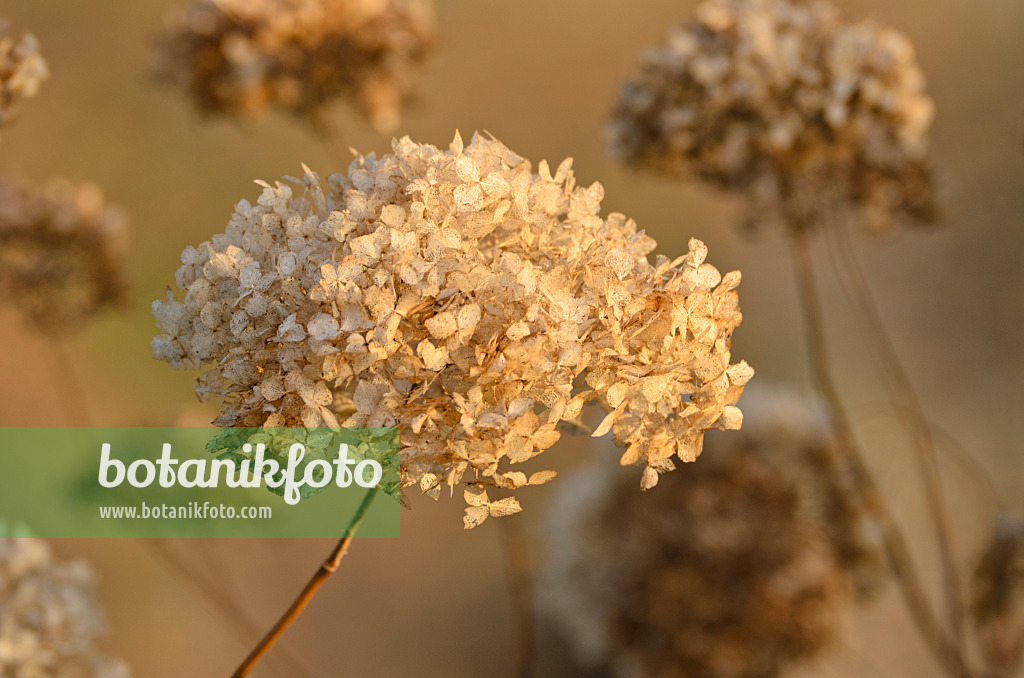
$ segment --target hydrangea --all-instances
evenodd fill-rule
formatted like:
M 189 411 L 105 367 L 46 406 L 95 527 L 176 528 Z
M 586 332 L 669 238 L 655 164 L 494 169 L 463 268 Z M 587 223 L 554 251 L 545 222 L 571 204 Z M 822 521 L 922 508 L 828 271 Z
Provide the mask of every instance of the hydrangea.
M 95 599 L 93 576 L 89 567 L 82 561 L 64 563 L 54 562 L 46 542 L 33 538 L 0 538 L 0 676 L 24 678 L 129 678 L 128 668 L 122 661 L 103 655 L 95 646 L 95 639 L 106 630 L 103 615 Z
M 0 127 L 5 127 L 16 119 L 20 111 L 20 105 L 23 100 L 36 96 L 42 82 L 49 77 L 49 70 L 46 62 L 39 52 L 39 43 L 33 34 L 26 33 L 16 40 L 8 34 L 7 22 L 0 22 Z
M 903 34 L 869 20 L 851 25 L 842 21 L 833 6 L 824 0 L 709 0 L 698 7 L 695 21 L 672 29 L 663 45 L 646 51 L 638 74 L 623 84 L 608 131 L 612 152 L 631 164 L 673 174 L 691 174 L 749 198 L 751 221 L 779 221 L 793 228 L 806 228 L 839 215 L 850 215 L 870 229 L 885 230 L 902 216 L 926 221 L 934 217 L 933 182 L 927 157 L 928 133 L 935 112 L 911 43 Z
M 43 187 L 9 176 L 0 179 L 0 301 L 17 307 L 34 326 L 49 333 L 62 334 L 76 329 L 103 310 L 122 304 L 127 290 L 124 268 L 126 241 L 125 221 L 121 210 L 106 205 L 99 190 L 91 184 L 76 184 L 56 179 Z
M 545 615 L 575 651 L 580 662 L 610 668 L 610 675 L 659 677 L 770 678 L 783 674 L 791 663 L 818 655 L 835 635 L 843 603 L 851 598 L 855 575 L 882 573 L 883 561 L 849 502 L 829 446 L 830 427 L 824 408 L 783 388 L 752 391 L 743 406 L 749 415 L 740 434 L 715 439 L 692 469 L 666 477 L 655 491 L 639 501 L 626 478 L 594 463 L 563 481 L 552 505 L 542 575 L 542 596 Z
M 743 416 L 735 404 L 753 371 L 745 362 L 731 363 L 730 336 L 741 320 L 737 294 L 739 271 L 723 276 L 706 260 L 707 247 L 693 239 L 683 257 L 647 259 L 657 244 L 621 213 L 601 217 L 602 185 L 578 186 L 568 159 L 553 172 L 545 161 L 534 174 L 531 164 L 496 140 L 476 135 L 467 147 L 457 135 L 447 151 L 404 138 L 393 142 L 393 155 L 356 157 L 346 174 L 332 174 L 325 184 L 307 167 L 303 178 L 267 184 L 255 205 L 240 201 L 224 233 L 184 251 L 175 282 L 185 295 L 155 302 L 153 310 L 162 334 L 153 340 L 154 356 L 175 366 L 207 366 L 195 384 L 198 395 L 226 397 L 218 426 L 402 425 L 402 481 L 436 497 L 442 487 L 466 483 L 467 525 L 520 509 L 514 498 L 490 499 L 487 488 L 511 490 L 548 481 L 554 472 L 525 473 L 509 469 L 551 447 L 560 438 L 559 422 L 579 422 L 584 405 L 595 400 L 609 412 L 593 435 L 611 433 L 626 450 L 621 463 L 644 465 L 642 487 L 651 488 L 676 457 L 690 462 L 699 455 L 706 429 L 739 429 Z
M 431 0 L 196 0 L 173 19 L 158 51 L 156 69 L 158 76 L 187 90 L 202 111 L 254 119 L 273 105 L 324 126 L 323 108 L 336 97 L 352 98 L 379 131 L 391 131 L 399 125 L 401 107 L 413 89 L 413 67 L 429 51 L 435 32 Z

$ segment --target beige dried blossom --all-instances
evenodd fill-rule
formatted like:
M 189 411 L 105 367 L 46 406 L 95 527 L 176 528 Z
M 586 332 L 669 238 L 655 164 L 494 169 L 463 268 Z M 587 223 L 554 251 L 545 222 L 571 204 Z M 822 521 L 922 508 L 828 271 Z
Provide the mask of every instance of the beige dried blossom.
M 402 106 L 413 91 L 415 65 L 425 57 L 435 38 L 432 0 L 196 0 L 173 19 L 157 53 L 156 75 L 186 90 L 204 113 L 222 113 L 245 119 L 259 118 L 271 105 L 306 118 L 324 130 L 324 107 L 336 98 L 352 98 L 378 131 L 391 132 L 399 125 Z
M 637 499 L 626 478 L 594 463 L 562 482 L 545 533 L 548 546 L 542 586 L 545 613 L 586 664 L 603 666 L 615 675 L 667 678 L 771 678 L 794 662 L 811 658 L 826 648 L 837 630 L 842 604 L 850 598 L 854 582 L 870 559 L 880 571 L 877 549 L 849 516 L 828 509 L 847 500 L 834 497 L 842 482 L 828 463 L 830 426 L 824 408 L 784 389 L 752 390 L 743 403 L 748 416 L 741 434 L 714 438 L 695 467 L 665 478 L 655 491 Z M 872 558 L 850 558 L 854 546 Z
M 612 152 L 628 163 L 671 174 L 693 174 L 720 187 L 748 197 L 751 222 L 777 221 L 794 228 L 806 228 L 838 216 L 850 217 L 872 230 L 886 230 L 898 219 L 931 220 L 935 213 L 932 175 L 927 158 L 928 132 L 935 112 L 911 43 L 902 33 L 869 20 L 853 24 L 843 23 L 833 5 L 824 0 L 710 0 L 697 7 L 695 21 L 672 29 L 665 43 L 644 53 L 640 73 L 623 84 L 608 132 Z
M 0 177 L 0 301 L 17 307 L 34 326 L 47 332 L 62 334 L 78 328 L 101 311 L 122 304 L 127 289 L 124 266 L 126 232 L 123 215 L 119 209 L 106 205 L 99 190 L 91 184 L 74 184 L 61 180 L 50 181 L 45 187 L 20 179 Z
M 6 21 L 0 21 L 0 128 L 5 127 L 16 120 L 20 111 L 21 102 L 26 99 L 35 97 L 43 81 L 49 77 L 49 70 L 46 62 L 39 52 L 39 41 L 30 33 L 26 33 L 16 40 L 8 34 L 9 27 Z
M 90 568 L 82 561 L 54 562 L 46 542 L 32 538 L 0 538 L 0 675 L 4 678 L 127 678 L 131 673 L 122 661 L 104 655 L 95 647 L 95 640 L 105 632 L 105 622 L 95 597 L 95 586 Z
M 201 399 L 214 394 L 228 399 L 216 424 L 230 426 L 401 425 L 403 482 L 436 497 L 442 487 L 466 483 L 467 526 L 520 509 L 517 501 L 490 500 L 484 486 L 507 490 L 548 482 L 554 472 L 526 473 L 509 469 L 551 447 L 560 438 L 559 421 L 578 421 L 585 403 L 597 400 L 609 413 L 594 434 L 611 433 L 625 449 L 623 464 L 644 464 L 642 487 L 651 488 L 676 457 L 690 462 L 699 455 L 706 429 L 739 429 L 743 415 L 734 405 L 753 371 L 745 362 L 731 364 L 730 339 L 741 318 L 736 291 L 740 272 L 723 275 L 705 261 L 707 247 L 693 239 L 684 257 L 646 260 L 656 243 L 620 213 L 601 218 L 602 185 L 577 186 L 568 159 L 553 174 L 545 161 L 537 169 L 496 140 L 476 135 L 467 147 L 457 134 L 448 151 L 395 139 L 392 155 L 356 157 L 347 173 L 329 176 L 326 189 L 308 167 L 304 178 L 266 185 L 256 205 L 241 201 L 225 232 L 184 251 L 175 282 L 186 298 L 154 302 L 154 315 L 163 334 L 153 340 L 154 357 L 178 366 L 206 366 L 195 387 Z

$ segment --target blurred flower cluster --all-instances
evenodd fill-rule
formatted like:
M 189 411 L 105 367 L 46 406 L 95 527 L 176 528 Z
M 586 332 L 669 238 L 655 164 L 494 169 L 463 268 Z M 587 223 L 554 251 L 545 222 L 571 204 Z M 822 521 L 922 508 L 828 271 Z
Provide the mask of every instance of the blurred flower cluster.
M 127 666 L 119 660 L 101 654 L 95 646 L 95 639 L 105 631 L 103 615 L 95 599 L 92 573 L 84 562 L 55 563 L 46 542 L 32 538 L 0 538 L 0 676 L 15 678 L 126 678 L 130 675 Z
M 42 82 L 50 76 L 46 61 L 39 52 L 39 43 L 33 34 L 26 33 L 16 40 L 8 34 L 9 27 L 3 20 L 0 24 L 0 128 L 7 126 L 17 118 L 22 100 L 36 96 Z
M 840 469 L 832 462 L 829 422 L 823 407 L 783 389 L 752 390 L 744 403 L 748 418 L 741 433 L 712 440 L 698 464 L 662 480 L 662 486 L 638 499 L 628 483 L 603 466 L 592 465 L 563 482 L 551 512 L 543 601 L 549 614 L 586 663 L 602 665 L 623 676 L 738 678 L 767 678 L 779 675 L 790 663 L 817 655 L 836 634 L 841 606 L 855 595 L 855 585 L 882 576 L 883 564 L 863 514 L 851 508 Z M 835 510 L 838 501 L 848 510 Z
M 158 51 L 156 69 L 158 76 L 187 90 L 201 111 L 254 119 L 273 105 L 307 119 L 324 130 L 324 107 L 337 97 L 352 98 L 377 130 L 391 132 L 399 125 L 401 106 L 413 90 L 413 67 L 426 55 L 436 35 L 431 0 L 196 0 L 173 19 Z
M 520 508 L 514 497 L 491 501 L 484 486 L 509 490 L 548 481 L 555 473 L 540 471 L 530 476 L 506 468 L 536 456 L 559 440 L 559 422 L 577 422 L 586 403 L 597 400 L 609 413 L 593 435 L 611 433 L 626 450 L 621 462 L 644 464 L 643 488 L 651 488 L 676 456 L 690 462 L 699 455 L 706 429 L 739 429 L 743 414 L 734 406 L 753 371 L 745 362 L 731 363 L 730 336 L 741 320 L 737 297 L 738 271 L 723 276 L 705 260 L 707 247 L 693 239 L 685 256 L 647 260 L 657 244 L 620 213 L 601 217 L 602 185 L 577 186 L 568 159 L 553 174 L 545 161 L 534 174 L 530 163 L 495 140 L 476 136 L 467 147 L 457 134 L 449 150 L 396 139 L 392 155 L 358 157 L 345 174 L 329 176 L 326 193 L 319 177 L 307 168 L 304 178 L 265 186 L 258 203 L 240 202 L 225 232 L 184 251 L 175 282 L 186 298 L 154 302 L 154 315 L 163 334 L 153 339 L 154 356 L 177 366 L 210 366 L 197 380 L 197 393 L 227 398 L 217 425 L 276 426 L 308 425 L 402 426 L 404 482 L 436 497 L 442 487 L 468 483 L 466 527 Z
M 672 29 L 664 44 L 645 53 L 639 74 L 623 84 L 608 132 L 612 152 L 629 163 L 670 174 L 692 174 L 748 199 L 751 222 L 779 222 L 793 228 L 806 228 L 842 214 L 873 230 L 886 230 L 902 217 L 928 221 L 934 216 L 933 181 L 927 157 L 928 133 L 935 112 L 911 43 L 902 33 L 867 20 L 853 25 L 841 21 L 833 4 L 819 0 L 710 0 L 697 7 L 695 21 Z
M 22 179 L 4 177 L 0 179 L 0 301 L 15 306 L 39 329 L 57 336 L 78 328 L 103 310 L 121 304 L 127 289 L 123 268 L 126 245 L 125 223 L 121 211 L 105 204 L 99 189 L 90 184 L 74 184 L 59 179 L 40 187 Z

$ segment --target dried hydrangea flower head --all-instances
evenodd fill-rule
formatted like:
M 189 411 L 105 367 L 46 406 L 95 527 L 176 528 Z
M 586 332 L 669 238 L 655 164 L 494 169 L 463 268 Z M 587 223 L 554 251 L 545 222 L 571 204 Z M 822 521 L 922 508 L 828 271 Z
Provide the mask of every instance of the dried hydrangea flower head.
M 23 100 L 36 96 L 42 82 L 49 77 L 49 70 L 46 62 L 39 52 L 39 41 L 30 33 L 26 33 L 16 40 L 8 34 L 9 27 L 6 21 L 0 21 L 0 127 L 4 127 L 16 120 Z
M 103 614 L 95 599 L 93 576 L 88 566 L 80 561 L 62 563 L 54 561 L 46 542 L 33 538 L 0 538 L 0 676 L 35 678 L 126 678 L 131 674 L 122 661 L 101 654 L 94 643 L 105 630 Z
M 1003 515 L 997 524 L 994 536 L 986 550 L 974 576 L 973 614 L 986 656 L 994 675 L 1012 675 L 1021 662 L 1021 654 L 1024 650 L 1024 514 Z
M 933 183 L 927 158 L 928 132 L 935 112 L 911 43 L 903 34 L 870 21 L 853 24 L 843 23 L 832 5 L 824 0 L 709 0 L 698 7 L 695 22 L 673 28 L 664 44 L 645 53 L 639 74 L 623 84 L 608 132 L 612 152 L 630 164 L 673 174 L 694 174 L 722 188 L 748 196 L 751 221 L 777 221 L 794 228 L 806 228 L 838 216 L 851 217 L 872 230 L 888 230 L 897 219 L 929 220 L 934 218 Z
M 46 332 L 61 334 L 74 330 L 103 310 L 123 303 L 127 287 L 123 266 L 125 251 L 125 222 L 120 210 L 106 205 L 98 189 L 90 184 L 75 185 L 59 179 L 41 187 L 20 179 L 0 177 L 0 303 L 10 304 L 19 309 L 33 325 Z
M 814 526 L 827 541 L 837 564 L 849 577 L 859 599 L 868 599 L 876 593 L 889 577 L 881 540 L 882 530 L 875 516 L 862 505 L 862 494 L 855 481 L 856 473 L 836 450 L 832 417 L 824 401 L 787 386 L 772 384 L 762 385 L 746 394 L 744 401 L 745 423 L 743 436 L 719 443 L 715 454 L 724 455 L 734 447 L 756 448 L 760 456 L 770 461 L 795 488 L 800 498 L 801 518 Z
M 595 463 L 563 481 L 552 506 L 542 596 L 548 617 L 576 649 L 580 661 L 625 676 L 733 678 L 767 678 L 779 675 L 792 663 L 818 655 L 835 635 L 842 606 L 852 592 L 846 560 L 850 536 L 826 509 L 835 480 L 824 478 L 818 458 L 828 456 L 829 425 L 821 407 L 783 391 L 751 392 L 743 407 L 748 416 L 741 434 L 715 437 L 697 465 L 665 478 L 656 490 L 637 500 L 627 478 Z M 807 482 L 808 474 L 823 482 Z
M 324 130 L 324 106 L 340 96 L 353 99 L 378 131 L 391 132 L 399 125 L 401 106 L 413 91 L 415 65 L 427 54 L 435 36 L 432 0 L 196 0 L 175 17 L 158 51 L 156 69 L 158 76 L 187 90 L 201 110 L 208 113 L 224 113 L 244 119 L 253 119 L 274 106 L 306 118 Z
M 622 462 L 644 464 L 643 487 L 652 487 L 676 456 L 690 462 L 701 452 L 704 430 L 739 428 L 743 416 L 734 405 L 754 371 L 744 362 L 731 364 L 730 339 L 741 318 L 737 299 L 738 271 L 723 276 L 705 260 L 707 248 L 695 239 L 681 258 L 646 260 L 656 243 L 621 213 L 600 217 L 601 185 L 577 186 L 568 159 L 553 174 L 545 161 L 534 174 L 531 164 L 496 140 L 475 136 L 467 147 L 458 134 L 448 150 L 395 139 L 392 155 L 356 157 L 346 173 L 329 176 L 326 188 L 308 167 L 304 178 L 268 185 L 255 205 L 241 201 L 225 232 L 184 251 L 175 282 L 186 298 L 154 302 L 154 314 L 163 334 L 153 340 L 154 357 L 178 366 L 209 366 L 197 381 L 197 394 L 227 397 L 218 425 L 402 425 L 402 480 L 436 496 L 443 485 L 467 484 L 467 525 L 520 508 L 514 498 L 490 500 L 487 488 L 511 490 L 547 481 L 555 474 L 542 471 L 529 476 L 509 468 L 544 451 L 559 439 L 558 422 L 578 420 L 585 403 L 595 400 L 610 411 L 594 435 L 610 432 L 626 450 Z

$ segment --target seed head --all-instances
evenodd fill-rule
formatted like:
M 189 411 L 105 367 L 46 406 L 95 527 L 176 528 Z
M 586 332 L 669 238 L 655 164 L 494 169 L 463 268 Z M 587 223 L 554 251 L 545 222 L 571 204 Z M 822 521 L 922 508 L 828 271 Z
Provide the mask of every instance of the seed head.
M 778 676 L 791 662 L 812 657 L 824 649 L 836 632 L 839 612 L 851 589 L 844 549 L 850 538 L 823 508 L 835 485 L 813 459 L 828 455 L 828 423 L 822 407 L 773 388 L 744 403 L 749 416 L 740 434 L 712 439 L 701 460 L 685 473 L 670 474 L 652 493 L 638 499 L 625 478 L 595 464 L 562 483 L 553 505 L 543 582 L 546 611 L 585 662 L 612 668 L 615 675 L 672 677 L 763 678 Z
M 103 613 L 95 599 L 94 582 L 90 568 L 82 561 L 61 563 L 53 561 L 49 548 L 44 541 L 32 538 L 0 538 L 0 675 L 46 678 L 127 678 L 130 674 L 123 661 L 102 655 L 95 646 L 95 639 L 106 631 Z
M 377 130 L 390 132 L 399 125 L 401 107 L 413 90 L 414 65 L 423 59 L 435 38 L 433 8 L 430 0 L 196 0 L 173 18 L 157 52 L 156 75 L 186 90 L 203 112 L 225 114 L 244 119 L 253 119 L 275 106 L 322 126 L 325 106 L 336 98 L 352 98 Z
M 123 266 L 125 252 L 125 221 L 119 209 L 105 205 L 101 193 L 94 185 L 55 180 L 41 187 L 20 179 L 0 178 L 0 299 L 18 308 L 34 326 L 45 332 L 62 334 L 76 329 L 103 310 L 123 303 L 127 288 Z
M 227 397 L 218 426 L 402 425 L 402 479 L 436 497 L 442 485 L 466 484 L 467 526 L 520 507 L 514 499 L 490 500 L 486 487 L 510 490 L 551 480 L 553 471 L 529 475 L 508 469 L 551 447 L 560 438 L 559 421 L 577 421 L 586 402 L 598 401 L 609 413 L 594 435 L 610 432 L 627 449 L 622 462 L 644 464 L 644 489 L 673 467 L 672 456 L 691 462 L 700 453 L 705 429 L 739 429 L 743 416 L 734 405 L 753 371 L 745 362 L 730 364 L 730 336 L 741 320 L 737 299 L 738 271 L 723 276 L 705 260 L 707 247 L 691 239 L 688 253 L 674 260 L 659 256 L 653 265 L 645 258 L 657 244 L 620 213 L 601 217 L 602 186 L 577 187 L 569 159 L 552 172 L 545 161 L 537 169 L 496 140 L 475 136 L 467 147 L 458 134 L 448 150 L 395 139 L 392 155 L 357 157 L 346 174 L 330 175 L 325 189 L 316 173 L 265 187 L 256 205 L 241 201 L 225 232 L 185 252 L 175 280 L 186 298 L 154 302 L 154 315 L 163 334 L 153 341 L 154 356 L 173 365 L 210 366 L 197 380 L 197 394 Z
M 928 132 L 935 112 L 911 43 L 903 34 L 873 22 L 843 23 L 832 4 L 822 0 L 709 0 L 697 8 L 695 21 L 672 29 L 665 43 L 646 52 L 638 74 L 623 84 L 608 131 L 611 151 L 629 164 L 672 174 L 692 174 L 748 199 L 751 222 L 776 221 L 794 228 L 805 228 L 837 216 L 851 217 L 870 229 L 885 230 L 903 216 L 925 221 L 934 217 L 932 176 L 927 158 Z
M 36 96 L 42 82 L 50 76 L 46 61 L 39 53 L 39 41 L 30 33 L 26 33 L 16 40 L 8 34 L 9 27 L 6 21 L 0 21 L 0 128 L 5 127 L 17 119 L 22 101 Z

